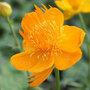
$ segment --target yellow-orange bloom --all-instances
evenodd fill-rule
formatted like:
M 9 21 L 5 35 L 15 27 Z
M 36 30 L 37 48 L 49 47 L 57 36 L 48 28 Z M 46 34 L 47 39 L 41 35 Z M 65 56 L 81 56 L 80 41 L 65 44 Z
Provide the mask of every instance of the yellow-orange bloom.
M 5 17 L 7 17 L 11 15 L 12 11 L 12 9 L 10 5 L 6 2 L 0 2 L 0 16 Z
M 21 25 L 24 31 L 22 32 L 20 29 L 19 31 L 21 35 L 24 39 L 23 42 L 24 52 L 17 54 L 11 57 L 11 62 L 14 67 L 19 70 L 31 72 L 33 72 L 33 73 L 29 78 L 35 77 L 28 82 L 31 82 L 30 87 L 36 87 L 42 83 L 49 75 L 52 71 L 54 67 L 53 66 L 54 64 L 56 68 L 60 70 L 64 70 L 69 68 L 73 65 L 81 58 L 82 54 L 80 47 L 83 41 L 85 34 L 83 30 L 74 26 L 69 26 L 67 25 L 63 26 L 64 21 L 64 17 L 62 12 L 61 12 L 56 8 L 50 7 L 52 8 L 48 9 L 43 5 L 45 13 L 39 8 L 35 5 L 36 10 L 37 11 L 26 14 L 25 15 L 22 21 Z
M 64 11 L 64 15 L 65 19 L 66 20 L 70 19 L 73 15 L 80 13 L 89 13 L 90 11 L 90 0 L 55 0 L 56 5 L 61 9 Z

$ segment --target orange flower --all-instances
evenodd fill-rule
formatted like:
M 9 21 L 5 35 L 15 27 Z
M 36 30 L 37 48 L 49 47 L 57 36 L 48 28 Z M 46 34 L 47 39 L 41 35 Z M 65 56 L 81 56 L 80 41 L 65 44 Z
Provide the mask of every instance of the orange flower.
M 56 5 L 61 9 L 64 11 L 64 15 L 65 19 L 66 20 L 70 19 L 72 16 L 81 12 L 82 13 L 89 13 L 90 11 L 90 0 L 55 0 Z
M 43 5 L 45 13 L 41 12 L 43 11 L 35 5 L 36 10 L 37 11 L 26 14 L 22 21 L 21 25 L 24 31 L 23 33 L 20 29 L 19 31 L 21 35 L 24 39 L 23 43 L 24 51 L 24 52 L 17 54 L 11 57 L 11 62 L 14 67 L 19 70 L 31 72 L 33 72 L 33 73 L 29 78 L 35 77 L 28 82 L 31 82 L 30 87 L 36 87 L 42 83 L 49 75 L 52 71 L 54 67 L 53 68 L 54 64 L 56 68 L 60 70 L 65 70 L 69 68 L 73 65 L 81 58 L 82 54 L 80 47 L 83 41 L 85 35 L 84 31 L 79 28 L 72 26 L 66 26 L 68 25 L 63 26 L 64 18 L 62 13 L 56 8 L 50 7 L 52 8 L 48 9 Z

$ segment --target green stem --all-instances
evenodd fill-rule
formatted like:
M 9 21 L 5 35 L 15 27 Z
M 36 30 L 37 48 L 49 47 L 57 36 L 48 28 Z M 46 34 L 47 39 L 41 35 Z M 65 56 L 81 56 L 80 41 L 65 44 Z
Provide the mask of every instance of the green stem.
M 89 87 L 90 85 L 90 49 L 89 45 L 88 34 L 87 36 L 88 32 L 89 31 L 87 31 L 85 23 L 83 18 L 81 14 L 79 14 L 80 22 L 81 20 L 82 27 L 84 30 L 86 34 L 86 38 L 85 36 L 87 45 L 88 55 L 89 66 L 88 71 L 88 75 Z
M 15 45 L 16 45 L 20 52 L 22 51 L 20 47 L 19 42 L 18 42 L 16 34 L 10 21 L 9 17 L 6 18 L 8 23 L 10 27 L 11 32 L 15 41 Z M 29 76 L 29 72 L 26 72 L 28 76 Z
M 60 81 L 59 70 L 55 68 L 54 70 L 55 70 L 56 83 L 56 90 L 60 90 Z
M 9 17 L 6 18 L 8 23 L 10 27 L 11 32 L 15 41 L 15 45 L 16 45 L 20 52 L 22 51 L 20 47 L 19 42 L 18 42 L 16 34 L 10 21 Z M 29 72 L 26 72 L 27 76 L 29 76 Z M 30 90 L 30 88 L 27 88 L 27 90 Z
M 12 25 L 10 21 L 9 17 L 6 18 L 8 23 L 10 27 L 11 32 L 15 41 L 15 45 L 18 47 L 19 51 L 21 51 L 19 43 L 17 39 L 17 37 Z

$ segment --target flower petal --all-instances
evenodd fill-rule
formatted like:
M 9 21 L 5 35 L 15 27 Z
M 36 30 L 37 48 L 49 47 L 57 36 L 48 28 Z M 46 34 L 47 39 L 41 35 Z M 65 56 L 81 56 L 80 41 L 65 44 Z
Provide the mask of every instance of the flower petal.
M 31 72 L 40 72 L 44 70 L 49 68 L 49 67 L 53 66 L 54 62 L 52 59 L 51 52 L 45 51 L 47 52 L 43 51 L 45 52 L 42 51 L 40 52 L 36 52 L 38 53 L 37 60 L 37 64 L 30 69 L 28 70 Z
M 54 55 L 55 67 L 60 70 L 65 70 L 71 67 L 73 66 L 71 65 L 74 65 L 78 60 L 79 62 L 80 57 L 81 59 L 82 53 L 80 49 L 79 48 L 76 52 L 70 53 L 62 51 L 58 51 L 54 53 Z
M 74 13 L 73 13 L 69 11 L 64 11 L 64 20 L 67 20 L 70 19 L 73 15 L 74 17 Z
M 30 51 L 31 52 L 35 50 L 35 48 L 34 48 L 25 40 L 23 40 L 23 47 L 25 51 Z
M 81 7 L 81 12 L 85 13 L 89 13 L 90 11 L 90 0 L 83 0 L 83 3 Z
M 52 22 L 55 26 L 56 24 L 58 28 L 59 27 L 58 29 L 57 27 L 57 31 L 59 29 L 60 31 L 60 28 L 63 24 L 64 22 L 64 17 L 62 12 L 56 8 L 51 7 L 49 10 L 46 10 L 45 15 L 46 20 Z
M 45 13 L 41 12 L 43 11 L 35 5 L 36 11 L 25 15 L 25 16 L 22 21 L 22 24 L 21 25 L 24 31 L 24 33 L 23 33 L 20 31 L 19 30 L 20 33 L 27 42 L 29 42 L 30 45 L 34 48 L 39 48 L 43 50 L 43 49 L 46 50 L 44 49 L 49 49 L 52 45 L 53 44 L 57 41 L 56 40 L 60 33 L 61 26 L 62 26 L 64 21 L 64 17 L 62 13 L 62 11 L 61 13 L 58 9 L 51 7 L 50 9 L 46 9 Z
M 78 10 L 83 2 L 83 0 L 67 0 L 70 5 L 72 6 L 73 10 Z
M 40 85 L 43 81 L 47 79 L 48 75 L 49 76 L 53 69 L 53 67 L 50 67 L 50 68 L 44 71 L 38 73 L 34 73 L 28 77 L 30 78 L 35 77 L 27 82 L 31 83 L 30 84 L 30 87 L 36 87 Z
M 85 32 L 81 29 L 74 26 L 71 26 L 65 25 L 61 31 L 60 40 L 57 41 L 57 45 L 61 50 L 69 52 L 73 52 L 77 50 L 81 45 L 85 36 Z
M 36 72 L 40 72 L 44 70 L 49 68 L 50 67 L 54 64 L 53 60 L 52 60 L 49 52 L 37 51 L 36 52 L 34 51 L 32 52 L 23 52 L 15 55 L 11 57 L 11 62 L 14 67 L 19 70 L 25 71 Z
M 72 10 L 72 8 L 68 1 L 69 0 L 55 0 L 56 5 L 61 9 L 64 10 Z
M 11 57 L 11 62 L 14 67 L 19 70 L 26 71 L 28 71 L 29 67 L 30 68 L 38 62 L 36 61 L 35 57 L 37 55 L 33 55 L 33 57 L 31 57 L 29 52 L 24 52 L 17 54 Z M 33 60 L 34 58 L 35 60 Z

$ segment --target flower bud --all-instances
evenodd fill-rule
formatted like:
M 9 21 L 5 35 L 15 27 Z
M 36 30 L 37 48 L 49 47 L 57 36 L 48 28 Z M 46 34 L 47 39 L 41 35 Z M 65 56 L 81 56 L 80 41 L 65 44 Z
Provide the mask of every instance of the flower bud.
M 8 3 L 4 2 L 0 2 L 0 16 L 6 17 L 11 15 L 12 11 L 12 8 L 11 7 Z

